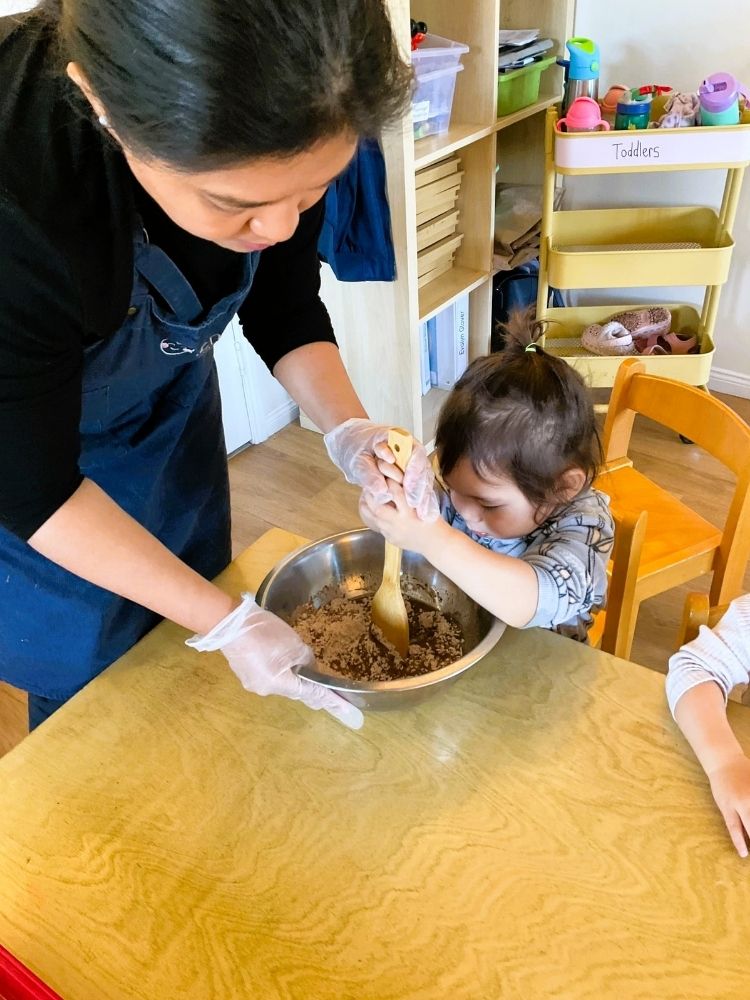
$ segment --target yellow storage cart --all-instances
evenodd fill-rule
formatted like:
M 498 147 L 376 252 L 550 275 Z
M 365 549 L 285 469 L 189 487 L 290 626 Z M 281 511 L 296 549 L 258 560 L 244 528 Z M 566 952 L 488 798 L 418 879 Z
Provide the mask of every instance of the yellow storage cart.
M 536 315 L 550 322 L 545 338 L 545 348 L 575 366 L 593 387 L 612 387 L 622 357 L 594 356 L 581 346 L 581 333 L 590 323 L 602 323 L 619 311 L 662 303 L 617 303 L 587 307 L 548 308 L 550 285 L 561 290 L 695 285 L 706 287 L 701 311 L 692 305 L 664 303 L 672 311 L 675 329 L 698 336 L 699 354 L 648 356 L 642 359 L 650 371 L 698 386 L 707 385 L 714 350 L 713 335 L 721 287 L 727 280 L 734 245 L 732 231 L 745 169 L 750 162 L 750 126 L 699 127 L 671 130 L 619 131 L 563 134 L 556 131 L 557 108 L 547 112 L 539 290 Z M 590 210 L 554 210 L 554 195 L 559 176 L 684 170 L 723 169 L 727 176 L 720 210 L 703 206 L 645 207 Z

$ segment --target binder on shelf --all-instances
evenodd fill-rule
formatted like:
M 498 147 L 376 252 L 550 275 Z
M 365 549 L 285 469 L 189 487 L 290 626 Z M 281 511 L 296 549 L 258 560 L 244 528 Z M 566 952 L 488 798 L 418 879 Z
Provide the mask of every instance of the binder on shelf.
M 456 300 L 453 305 L 454 331 L 454 352 L 456 381 L 463 375 L 469 365 L 469 296 L 467 292 Z
M 469 295 L 464 294 L 439 313 L 429 322 L 435 324 L 432 329 L 428 328 L 428 337 L 431 380 L 431 385 L 443 389 L 451 389 L 468 367 Z
M 540 59 L 542 55 L 554 46 L 553 39 L 541 39 L 522 47 L 516 47 L 505 49 L 501 47 L 498 58 L 498 68 L 500 72 L 513 70 L 529 64 Z
M 437 361 L 438 357 L 437 351 L 436 332 L 436 317 L 432 317 L 426 324 L 428 339 L 428 364 L 431 387 L 438 387 Z
M 424 396 L 429 392 L 432 384 L 431 382 L 429 340 L 429 327 L 431 323 L 434 327 L 435 320 L 433 319 L 420 323 L 420 359 L 421 393 Z

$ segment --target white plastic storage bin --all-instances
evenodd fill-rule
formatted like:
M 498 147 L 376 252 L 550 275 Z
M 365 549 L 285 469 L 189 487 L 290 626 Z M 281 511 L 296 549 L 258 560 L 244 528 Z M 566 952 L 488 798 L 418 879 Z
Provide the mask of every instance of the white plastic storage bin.
M 447 132 L 449 128 L 457 73 L 464 68 L 460 65 L 426 74 L 417 78 L 417 85 L 412 102 L 412 113 L 414 138 L 418 139 Z
M 470 50 L 467 45 L 437 36 L 428 34 L 422 44 L 412 54 L 412 64 L 415 70 L 416 85 L 412 100 L 413 131 L 415 139 L 447 132 L 449 128 L 457 75 L 464 68 L 460 62 L 462 55 Z
M 428 33 L 420 45 L 411 54 L 412 65 L 418 77 L 424 74 L 458 66 L 462 56 L 469 51 L 469 46 L 443 37 Z

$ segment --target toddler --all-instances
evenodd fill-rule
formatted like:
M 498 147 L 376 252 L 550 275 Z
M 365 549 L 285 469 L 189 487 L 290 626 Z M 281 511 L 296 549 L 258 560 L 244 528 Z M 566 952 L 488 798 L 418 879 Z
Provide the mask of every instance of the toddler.
M 591 487 L 601 453 L 592 404 L 582 378 L 567 363 L 545 352 L 537 342 L 544 325 L 532 322 L 529 313 L 515 313 L 507 327 L 504 352 L 477 359 L 457 383 L 442 408 L 435 438 L 440 473 L 442 518 L 421 522 L 404 500 L 397 468 L 382 461 L 379 467 L 390 480 L 393 503 L 379 506 L 364 493 L 359 508 L 364 522 L 398 546 L 419 553 L 495 616 L 514 627 L 541 626 L 585 642 L 593 613 L 604 606 L 607 585 L 606 568 L 613 541 L 613 523 L 606 496 Z

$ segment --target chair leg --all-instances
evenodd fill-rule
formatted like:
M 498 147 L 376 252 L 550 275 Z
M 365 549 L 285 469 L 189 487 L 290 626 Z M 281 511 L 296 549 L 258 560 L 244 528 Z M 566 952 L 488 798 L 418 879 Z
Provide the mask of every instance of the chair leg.
M 630 659 L 634 636 L 640 604 L 638 600 L 634 599 L 629 604 L 623 607 L 614 649 L 614 655 L 623 659 Z
M 686 600 L 676 648 L 679 648 L 697 637 L 701 625 L 707 625 L 709 620 L 710 605 L 708 595 L 703 593 L 690 593 Z
M 637 515 L 630 514 L 619 516 L 615 513 L 615 536 L 611 562 L 611 572 L 609 584 L 608 602 L 600 648 L 605 652 L 624 658 L 629 658 L 640 603 L 637 578 L 648 519 L 647 512 L 642 511 Z

